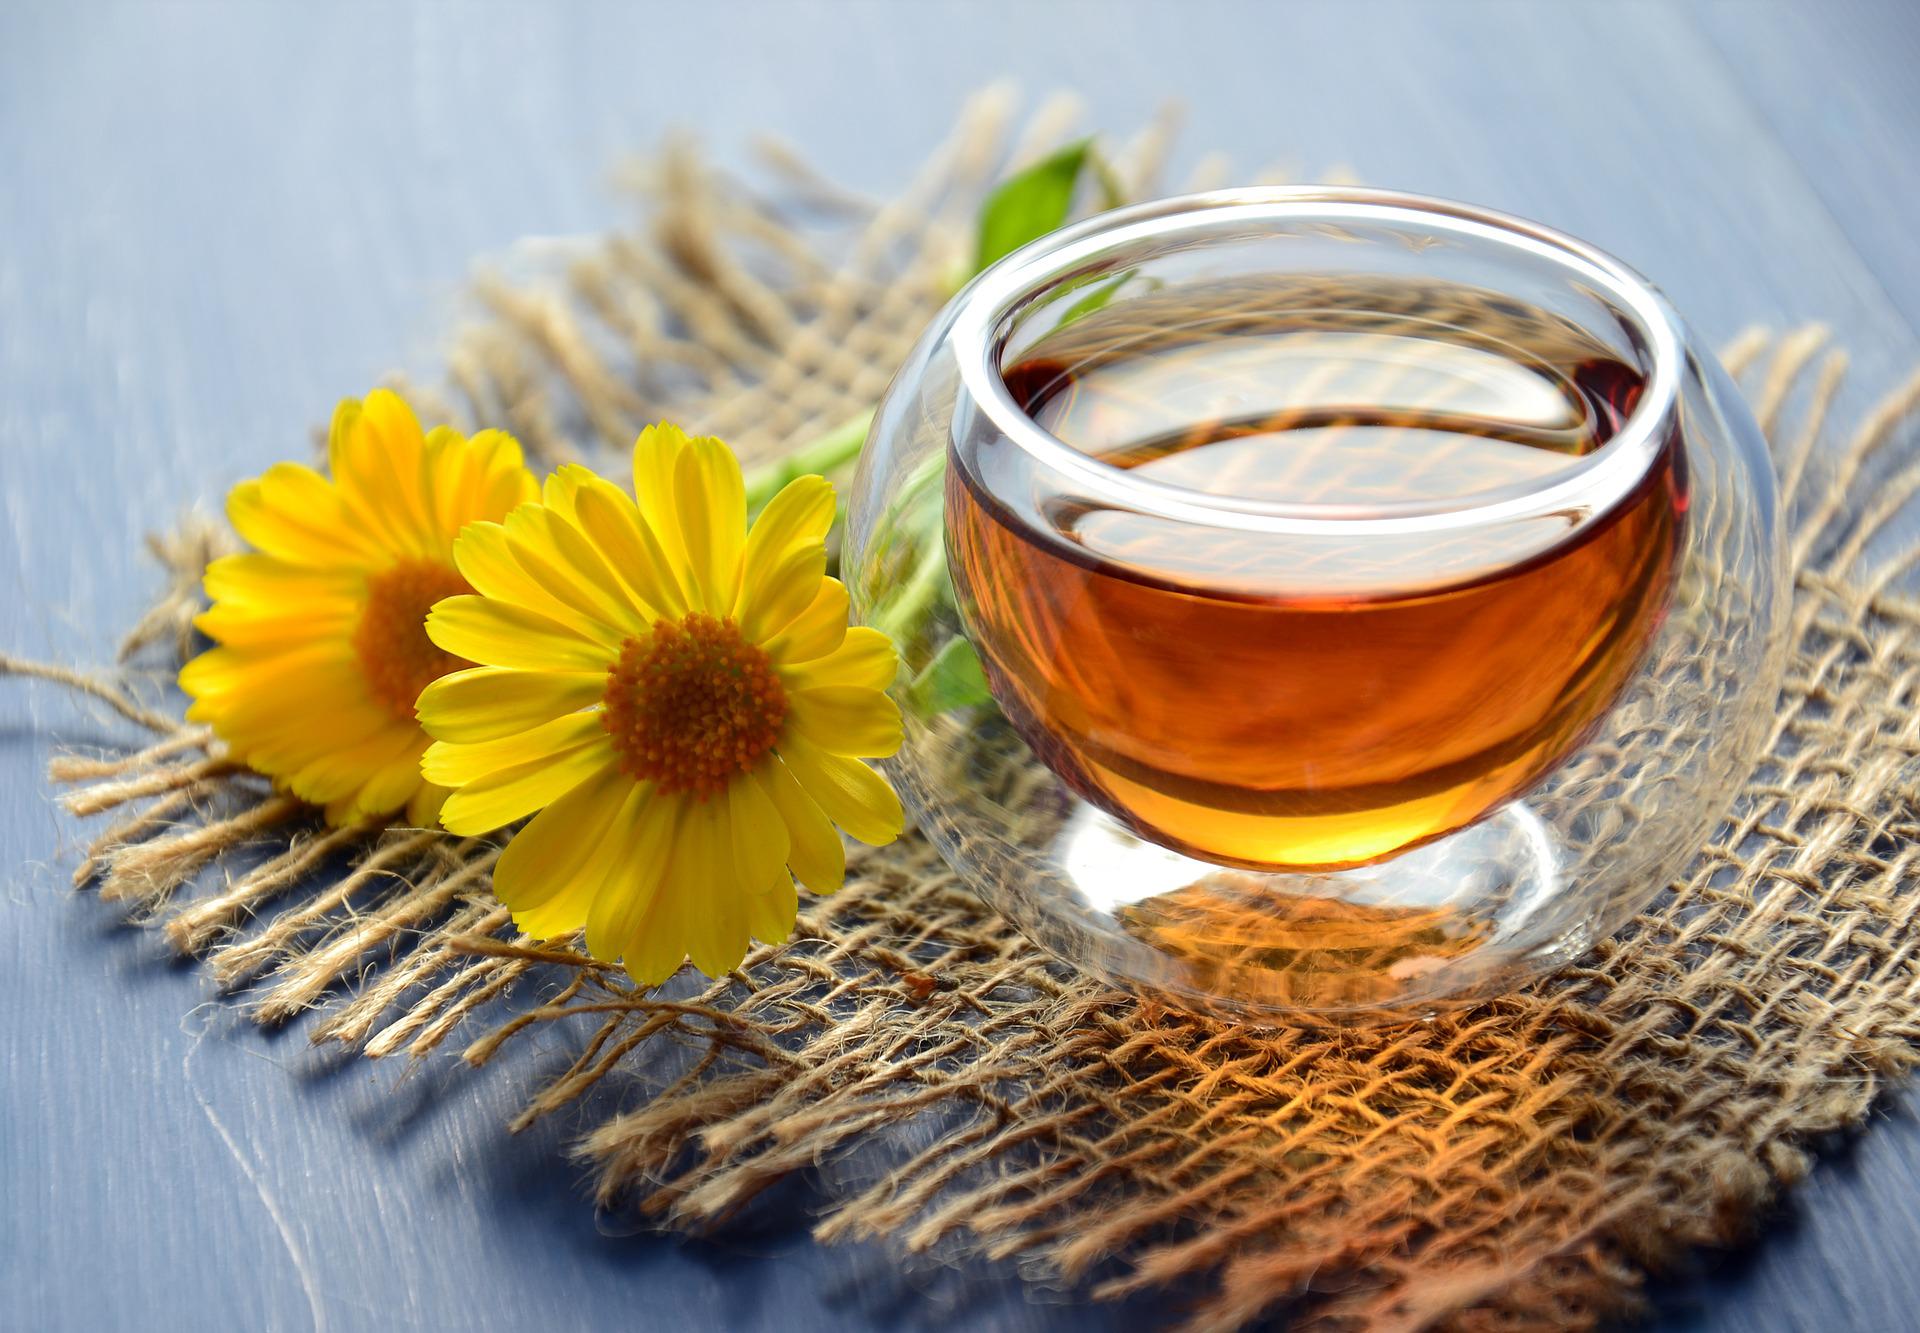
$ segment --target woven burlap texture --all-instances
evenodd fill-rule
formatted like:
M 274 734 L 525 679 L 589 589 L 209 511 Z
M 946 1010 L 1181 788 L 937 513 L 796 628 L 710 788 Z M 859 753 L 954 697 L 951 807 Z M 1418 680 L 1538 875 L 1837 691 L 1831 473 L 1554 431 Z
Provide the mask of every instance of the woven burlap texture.
M 1789 675 L 1765 761 L 1690 873 L 1581 965 L 1521 994 L 1409 1028 L 1249 1031 L 1103 990 L 1044 959 L 960 886 L 920 838 L 856 854 L 843 892 L 804 904 L 796 935 L 717 983 L 688 975 L 651 994 L 567 947 L 518 939 L 488 886 L 498 841 L 378 825 L 336 831 L 228 762 L 210 736 L 132 689 L 140 667 L 168 671 L 189 650 L 201 568 L 232 540 L 217 524 L 198 523 L 154 544 L 172 577 L 166 595 L 129 638 L 122 671 L 93 675 L 9 659 L 5 669 L 64 680 L 153 735 L 141 749 L 55 760 L 73 813 L 114 814 L 73 875 L 153 921 L 265 1023 L 309 1016 L 313 1039 L 422 1058 L 472 1022 L 466 1060 L 488 1062 L 533 1026 L 585 1034 L 573 1067 L 531 1094 L 522 1126 L 618 1079 L 627 1110 L 580 1116 L 579 1155 L 597 1170 L 600 1198 L 684 1229 L 712 1227 L 789 1173 L 815 1167 L 822 1241 L 868 1238 L 939 1256 L 983 1253 L 1104 1298 L 1177 1284 L 1195 1327 L 1233 1327 L 1276 1314 L 1314 1327 L 1582 1327 L 1633 1307 L 1644 1272 L 1692 1245 L 1735 1240 L 1774 1191 L 1808 1169 L 1807 1139 L 1861 1122 L 1876 1094 L 1920 1052 L 1915 797 L 1920 606 L 1908 593 L 1909 563 L 1877 542 L 1920 492 L 1920 465 L 1903 454 L 1920 377 L 1841 439 L 1827 423 L 1846 362 L 1811 331 L 1745 337 L 1725 352 L 1775 447 L 1791 514 L 1795 595 Z M 775 187 L 755 192 L 677 149 L 637 174 L 649 210 L 635 231 L 545 247 L 479 287 L 480 320 L 456 340 L 444 393 L 409 386 L 425 416 L 513 429 L 543 465 L 580 457 L 611 467 L 644 422 L 668 416 L 765 460 L 870 406 L 950 288 L 980 197 L 1003 168 L 1063 140 L 1073 108 L 1052 102 L 1017 128 L 1008 95 L 983 95 L 908 191 L 882 206 L 840 193 L 774 149 Z M 1167 128 L 1157 124 L 1120 155 L 1131 188 L 1150 193 Z

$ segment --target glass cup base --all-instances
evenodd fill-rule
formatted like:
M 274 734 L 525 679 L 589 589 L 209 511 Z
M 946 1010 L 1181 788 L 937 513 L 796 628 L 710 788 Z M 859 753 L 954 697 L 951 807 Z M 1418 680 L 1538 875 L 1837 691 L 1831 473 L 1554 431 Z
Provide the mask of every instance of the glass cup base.
M 1426 1017 L 1446 1007 L 1500 991 L 1585 951 L 1592 939 L 1583 922 L 1567 919 L 1561 866 L 1565 855 L 1552 828 L 1522 801 L 1509 804 L 1475 825 L 1382 862 L 1339 870 L 1254 872 L 1188 857 L 1141 838 L 1099 809 L 1078 799 L 1051 839 L 1026 861 L 1048 885 L 1041 894 L 1004 893 L 996 905 L 1036 942 L 1106 980 L 1236 1019 L 1343 1022 Z

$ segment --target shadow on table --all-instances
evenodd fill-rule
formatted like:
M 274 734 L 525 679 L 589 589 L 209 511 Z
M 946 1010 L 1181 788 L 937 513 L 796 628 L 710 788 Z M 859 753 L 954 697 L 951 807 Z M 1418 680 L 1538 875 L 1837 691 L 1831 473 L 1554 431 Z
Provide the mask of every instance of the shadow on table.
M 1892 1327 L 1859 1307 L 1857 1284 L 1823 1247 L 1820 1220 L 1834 1199 L 1853 1199 L 1872 1184 L 1874 1150 L 1886 1141 L 1920 1134 L 1920 1124 L 1906 1098 L 1897 1094 L 1881 1098 L 1875 1111 L 1887 1121 L 1883 1134 L 1833 1133 L 1803 1145 L 1814 1154 L 1815 1164 L 1805 1184 L 1783 1193 L 1773 1206 L 1750 1218 L 1751 1234 L 1745 1242 L 1731 1248 L 1690 1250 L 1677 1268 L 1648 1283 L 1646 1294 L 1654 1322 L 1664 1330 L 1750 1330 L 1755 1282 L 1777 1288 L 1780 1297 L 1796 1296 L 1803 1311 L 1809 1303 L 1831 1311 L 1832 1327 Z M 1765 1329 L 1797 1327 L 1787 1305 L 1776 1305 L 1779 1323 L 1764 1324 Z
M 874 1242 L 827 1247 L 814 1243 L 810 1230 L 829 1201 L 813 1171 L 784 1178 L 713 1233 L 695 1237 L 663 1230 L 631 1209 L 595 1209 L 589 1176 L 566 1153 L 576 1135 L 635 1104 L 645 1093 L 635 1081 L 610 1079 L 577 1103 L 513 1135 L 504 1127 L 529 1092 L 565 1070 L 576 1052 L 557 1031 L 511 1057 L 474 1069 L 446 1051 L 373 1082 L 349 1083 L 347 1112 L 376 1154 L 409 1155 L 437 1189 L 478 1199 L 503 1252 L 536 1245 L 566 1248 L 583 1276 L 627 1286 L 639 1311 L 669 1268 L 697 1268 L 712 1326 L 732 1329 L 801 1327 L 824 1315 L 842 1329 L 1102 1329 L 1164 1326 L 1178 1317 L 1177 1292 L 1116 1303 L 1093 1302 L 1085 1290 L 1065 1290 L 1027 1281 L 1011 1263 L 904 1256 Z M 303 1054 L 296 1068 L 317 1088 L 335 1083 L 343 1069 L 367 1067 L 360 1056 L 317 1049 Z M 457 1136 L 463 1150 L 447 1152 L 448 1136 Z

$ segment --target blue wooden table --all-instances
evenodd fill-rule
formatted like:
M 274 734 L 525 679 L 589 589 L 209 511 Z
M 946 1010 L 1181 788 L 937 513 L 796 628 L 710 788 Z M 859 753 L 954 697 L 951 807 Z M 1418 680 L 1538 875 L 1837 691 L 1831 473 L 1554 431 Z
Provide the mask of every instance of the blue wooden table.
M 615 162 L 682 125 L 737 162 L 754 132 L 775 130 L 839 180 L 884 194 L 930 150 L 969 91 L 996 77 L 1084 93 L 1088 126 L 1131 131 L 1169 96 L 1186 103 L 1185 159 L 1220 148 L 1248 172 L 1277 160 L 1509 208 L 1584 235 L 1642 267 L 1715 342 L 1754 322 L 1828 321 L 1854 353 L 1855 408 L 1919 361 L 1920 264 L 1912 238 L 1920 201 L 1920 12 L 1910 4 L 1720 4 L 784 3 L 630 6 L 10 4 L 0 19 L 0 649 L 97 662 L 156 585 L 139 536 L 306 443 L 309 423 L 398 364 L 430 370 L 472 263 L 523 236 L 613 227 L 628 206 L 605 185 Z M 992 1269 L 901 1271 L 881 1248 L 816 1249 L 799 1189 L 716 1242 L 624 1234 L 590 1210 L 559 1121 L 515 1140 L 502 1123 L 557 1048 L 474 1074 L 446 1060 L 402 1074 L 251 1029 L 161 943 L 64 882 L 82 829 L 56 812 L 40 774 L 56 740 L 110 740 L 113 730 L 49 686 L 0 688 L 0 1326 L 20 1329 L 621 1327 L 1054 1329 L 1161 1323 L 1165 1303 L 1095 1310 Z M 1920 1315 L 1920 1128 L 1896 1101 L 1862 1139 L 1835 1147 L 1752 1247 L 1657 1287 L 1661 1323 L 1688 1329 L 1905 1328 Z

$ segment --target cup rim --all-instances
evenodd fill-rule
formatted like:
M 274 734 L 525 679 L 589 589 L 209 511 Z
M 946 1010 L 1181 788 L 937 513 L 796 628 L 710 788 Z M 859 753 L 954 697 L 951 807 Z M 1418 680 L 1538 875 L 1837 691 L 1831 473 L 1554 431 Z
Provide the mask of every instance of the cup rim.
M 1576 511 L 1603 514 L 1631 493 L 1659 458 L 1678 401 L 1685 336 L 1673 308 L 1641 275 L 1607 253 L 1558 230 L 1507 213 L 1431 196 L 1361 187 L 1296 186 L 1238 188 L 1172 197 L 1112 210 L 1040 238 L 989 266 L 958 295 L 951 337 L 963 386 L 995 430 L 1027 455 L 1082 486 L 1090 498 L 1184 522 L 1262 532 L 1379 535 L 1433 532 Z M 1211 232 L 1238 239 L 1264 224 L 1389 223 L 1502 247 L 1545 260 L 1603 292 L 1630 318 L 1652 361 L 1645 390 L 1619 429 L 1600 448 L 1544 479 L 1458 497 L 1363 504 L 1268 500 L 1218 495 L 1147 478 L 1100 461 L 1046 431 L 1013 400 L 999 366 L 1014 314 L 1051 289 L 1121 267 L 1124 255 L 1144 245 L 1188 236 L 1203 244 Z

